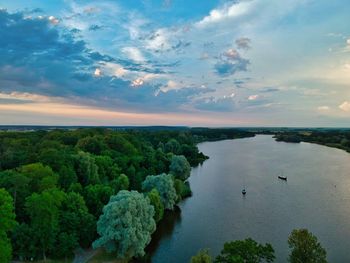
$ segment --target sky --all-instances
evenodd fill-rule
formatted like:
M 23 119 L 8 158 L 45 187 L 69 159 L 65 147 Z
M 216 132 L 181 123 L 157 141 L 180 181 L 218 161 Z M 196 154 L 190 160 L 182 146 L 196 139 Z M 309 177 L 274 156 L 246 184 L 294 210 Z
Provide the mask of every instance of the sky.
M 233 1 L 215 0 L 106 0 L 93 1 L 84 0 L 0 0 L 0 125 L 161 125 L 218 126 L 350 127 L 350 2 L 346 0 L 237 0 Z

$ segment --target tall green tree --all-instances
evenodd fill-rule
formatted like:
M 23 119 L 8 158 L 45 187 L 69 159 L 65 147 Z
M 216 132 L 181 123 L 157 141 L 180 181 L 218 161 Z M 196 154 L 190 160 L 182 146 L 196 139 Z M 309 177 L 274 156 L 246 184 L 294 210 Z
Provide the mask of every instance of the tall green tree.
M 88 209 L 83 198 L 79 193 L 71 192 L 67 193 L 60 207 L 59 228 L 60 233 L 70 234 L 61 236 L 61 241 L 65 241 L 65 239 L 69 241 L 69 244 L 74 244 L 73 240 L 71 239 L 76 238 L 75 244 L 83 247 L 87 247 L 91 245 L 92 242 L 95 237 L 96 222 L 93 215 L 89 213 Z
M 220 254 L 216 257 L 215 262 L 216 263 L 252 263 L 269 262 L 273 262 L 275 258 L 274 251 L 273 247 L 267 243 L 264 245 L 258 243 L 254 240 L 250 238 L 243 240 L 239 240 L 225 243 L 223 249 Z
M 191 168 L 191 167 L 185 156 L 181 155 L 174 155 L 171 160 L 171 165 L 170 163 L 169 169 L 170 173 L 174 175 L 174 177 L 183 181 L 184 181 L 190 176 Z
M 288 239 L 289 246 L 292 250 L 289 256 L 289 262 L 294 263 L 327 263 L 326 255 L 326 251 L 321 245 L 318 241 L 316 236 L 315 236 L 310 232 L 306 229 L 294 229 Z
M 30 218 L 30 225 L 33 230 L 35 234 L 34 238 L 37 242 L 42 252 L 42 258 L 46 261 L 46 255 L 48 250 L 52 248 L 56 240 L 56 236 L 59 230 L 59 209 L 64 198 L 64 193 L 57 189 L 48 189 L 39 194 L 34 192 L 30 197 L 27 198 L 26 205 L 26 209 L 28 214 Z
M 164 173 L 159 175 L 154 176 L 154 175 L 147 176 L 145 180 L 142 184 L 142 187 L 143 191 L 148 192 L 154 190 L 152 189 L 156 189 L 160 195 L 163 204 L 165 208 L 166 209 L 173 210 L 175 204 L 177 199 L 176 189 L 175 189 L 173 180 L 171 175 L 165 174 Z
M 5 263 L 10 261 L 12 257 L 12 247 L 10 241 L 8 237 L 8 232 L 12 230 L 16 224 L 15 217 L 13 202 L 13 199 L 9 193 L 4 189 L 0 188 L 0 261 Z
M 156 225 L 153 218 L 154 214 L 154 209 L 149 200 L 141 194 L 135 191 L 128 191 L 122 190 L 117 195 L 112 196 L 108 204 L 104 207 L 103 212 L 98 221 L 97 226 L 97 231 L 101 237 L 93 243 L 93 248 L 102 247 L 107 249 L 109 252 L 116 251 L 119 258 L 130 259 L 135 256 L 144 256 L 144 249 L 151 239 L 151 234 L 156 230 Z

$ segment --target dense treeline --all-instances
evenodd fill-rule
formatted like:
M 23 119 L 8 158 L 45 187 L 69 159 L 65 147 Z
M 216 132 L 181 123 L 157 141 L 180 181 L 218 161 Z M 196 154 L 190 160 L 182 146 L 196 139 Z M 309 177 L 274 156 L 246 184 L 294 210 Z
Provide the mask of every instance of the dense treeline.
M 238 240 L 225 243 L 221 253 L 213 260 L 208 249 L 200 250 L 197 255 L 193 256 L 190 261 L 190 263 L 250 263 L 274 262 L 275 258 L 275 252 L 271 244 L 267 243 L 265 244 L 261 244 L 250 238 L 243 240 Z M 291 233 L 288 239 L 288 244 L 291 251 L 288 258 L 288 262 L 293 263 L 327 263 L 327 254 L 325 249 L 321 245 L 316 236 L 315 236 L 306 229 L 294 229 Z
M 238 130 L 228 129 L 219 130 L 207 129 L 184 129 L 163 131 L 137 130 L 130 129 L 121 131 L 114 131 L 110 129 L 88 128 L 84 129 L 22 132 L 0 132 L 0 189 L 0 206 L 6 207 L 9 215 L 8 224 L 0 226 L 0 254 L 7 255 L 5 262 L 11 258 L 11 251 L 14 258 L 22 260 L 70 257 L 77 247 L 88 248 L 93 243 L 95 247 L 103 247 L 110 251 L 116 251 L 120 257 L 127 258 L 143 255 L 145 246 L 149 243 L 151 235 L 162 218 L 165 210 L 172 210 L 177 202 L 192 193 L 186 180 L 189 176 L 191 167 L 203 162 L 207 157 L 198 151 L 196 143 L 206 140 L 247 137 L 253 134 Z
M 315 130 L 286 132 L 284 133 L 278 133 L 275 137 L 277 141 L 293 142 L 298 143 L 302 141 L 306 142 L 319 144 L 324 145 L 331 147 L 342 149 L 350 153 L 350 130 L 344 130 L 338 129 L 340 130 Z

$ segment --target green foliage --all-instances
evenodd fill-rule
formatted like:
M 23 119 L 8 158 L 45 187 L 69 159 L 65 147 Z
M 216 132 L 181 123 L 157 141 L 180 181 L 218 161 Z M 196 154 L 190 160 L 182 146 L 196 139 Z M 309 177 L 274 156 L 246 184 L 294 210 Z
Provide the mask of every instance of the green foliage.
M 174 186 L 178 197 L 178 201 L 179 201 L 184 198 L 188 197 L 192 195 L 192 192 L 190 186 L 188 182 L 184 182 L 178 179 L 175 179 L 174 182 Z
M 129 188 L 129 181 L 128 177 L 124 174 L 121 174 L 115 179 L 111 182 L 112 187 L 114 191 L 114 193 L 118 193 L 121 190 L 128 190 Z
M 35 258 L 39 253 L 39 249 L 37 245 L 37 244 L 33 238 L 35 235 L 35 230 L 25 223 L 20 224 L 16 226 L 16 227 L 13 232 L 12 239 L 12 241 L 14 253 L 20 260 L 28 260 L 32 258 Z
M 10 241 L 7 236 L 3 233 L 0 233 L 0 262 L 6 263 L 10 262 L 11 258 L 12 258 L 12 249 Z
M 163 173 L 163 174 L 158 175 L 154 176 L 154 175 L 147 176 L 145 180 L 142 184 L 142 187 L 143 191 L 148 192 L 153 191 L 151 190 L 156 189 L 160 195 L 161 199 L 162 202 L 165 208 L 166 209 L 173 210 L 175 204 L 177 199 L 177 196 L 173 180 L 171 175 L 168 175 Z
M 151 204 L 154 208 L 155 212 L 154 217 L 155 221 L 158 222 L 163 218 L 164 212 L 164 206 L 161 200 L 160 194 L 159 193 L 156 189 L 152 189 L 147 195 L 149 199 Z
M 5 188 L 13 198 L 18 225 L 10 232 L 14 259 L 19 260 L 42 259 L 46 254 L 51 257 L 60 257 L 71 252 L 76 245 L 88 248 L 96 237 L 96 219 L 101 215 L 103 206 L 107 204 L 111 195 L 127 189 L 140 191 L 147 175 L 169 173 L 172 156 L 177 155 L 184 155 L 191 165 L 196 165 L 208 157 L 199 152 L 196 143 L 208 139 L 214 139 L 251 136 L 252 134 L 239 130 L 229 129 L 218 130 L 214 129 L 191 129 L 183 128 L 168 130 L 155 128 L 118 130 L 95 128 L 80 128 L 82 129 L 66 130 L 60 129 L 47 131 L 7 132 L 0 132 L 0 188 Z M 161 180 L 149 189 L 147 194 L 156 212 L 154 219 L 161 220 L 165 203 L 170 210 L 176 202 L 190 194 L 189 184 L 183 181 L 188 175 L 180 165 L 183 177 Z M 4 238 L 0 247 L 7 247 L 8 239 Z M 343 140 L 342 145 L 348 145 L 347 141 Z M 156 194 L 153 188 L 158 189 Z
M 326 251 L 321 245 L 318 241 L 316 236 L 315 236 L 310 232 L 306 229 L 294 229 L 288 239 L 289 246 L 292 250 L 289 256 L 289 262 L 293 263 L 297 263 L 301 262 L 306 263 L 327 263 L 326 255 Z
M 76 171 L 79 181 L 82 185 L 95 184 L 100 182 L 98 172 L 98 168 L 95 162 L 95 159 L 88 153 L 80 151 L 75 157 L 76 163 Z
M 103 209 L 103 213 L 99 219 L 97 225 L 97 231 L 101 237 L 93 243 L 93 248 L 101 247 L 105 247 L 109 252 L 116 251 L 119 257 L 129 259 L 135 256 L 144 256 L 144 249 L 151 239 L 151 235 L 155 230 L 156 226 L 153 218 L 154 214 L 154 208 L 150 203 L 148 198 L 146 198 L 141 194 L 135 191 L 128 191 L 122 190 L 116 195 L 111 197 L 110 201 Z
M 78 239 L 76 235 L 72 233 L 69 233 L 63 232 L 59 234 L 57 240 L 57 247 L 60 248 L 56 251 L 56 255 L 60 257 L 65 257 L 65 258 L 69 257 L 73 255 L 73 251 L 78 245 Z
M 212 259 L 210 255 L 208 250 L 206 249 L 204 250 L 200 250 L 197 255 L 193 256 L 191 259 L 190 263 L 211 263 L 212 261 Z
M 220 254 L 216 258 L 214 263 L 243 263 L 247 262 L 251 263 L 268 262 L 273 262 L 275 258 L 274 251 L 273 247 L 267 243 L 264 245 L 258 243 L 254 240 L 250 238 L 246 239 L 229 242 L 224 244 L 224 247 Z
M 62 203 L 60 209 L 59 228 L 61 233 L 69 234 L 68 238 L 71 245 L 72 244 L 79 244 L 83 247 L 88 247 L 91 243 L 95 237 L 95 225 L 96 223 L 94 217 L 89 212 L 84 199 L 79 193 L 71 192 L 66 194 L 65 198 Z M 75 242 L 76 243 L 72 242 L 73 237 L 76 239 Z M 68 252 L 59 252 L 64 255 Z M 66 237 L 68 236 L 62 235 Z
M 175 177 L 176 178 L 181 180 L 184 181 L 190 176 L 191 168 L 191 167 L 185 156 L 181 155 L 174 155 L 171 160 L 171 163 L 169 168 L 171 175 L 172 173 Z
M 30 193 L 29 185 L 30 179 L 24 175 L 16 171 L 12 170 L 7 170 L 3 172 L 0 172 L 0 187 L 2 187 L 6 189 L 12 196 L 14 201 L 15 210 L 17 215 L 17 217 L 21 218 L 25 215 L 23 215 L 23 211 L 25 199 Z
M 176 139 L 170 139 L 165 145 L 165 152 L 168 153 L 179 154 L 181 149 L 181 145 L 179 143 Z
M 84 197 L 88 208 L 90 213 L 94 215 L 96 219 L 97 218 L 101 215 L 103 207 L 107 204 L 110 198 L 113 194 L 114 193 L 113 188 L 107 185 L 95 184 L 97 185 L 89 185 L 85 188 L 84 193 Z
M 107 147 L 104 142 L 104 137 L 103 137 L 99 135 L 94 135 L 96 136 L 91 136 L 85 137 L 79 140 L 76 146 L 78 148 L 82 150 L 83 151 L 98 155 L 102 153 L 102 151 L 106 149 Z
M 30 192 L 41 192 L 48 189 L 55 188 L 57 185 L 58 179 L 58 175 L 54 173 L 50 167 L 49 166 L 45 166 L 41 163 L 32 163 L 34 164 L 30 164 L 20 167 L 19 172 L 28 178 L 29 178 L 29 188 Z
M 37 243 L 40 248 L 42 252 L 43 259 L 46 260 L 46 254 L 49 249 L 52 249 L 59 229 L 59 209 L 64 198 L 64 193 L 57 189 L 48 189 L 39 194 L 34 192 L 30 197 L 27 198 L 26 205 L 26 210 L 30 218 L 30 225 L 34 232 L 33 240 Z
M 12 230 L 16 224 L 14 211 L 13 200 L 10 194 L 4 189 L 0 189 L 0 262 L 9 262 L 12 257 L 12 249 L 10 241 L 7 236 L 8 232 Z

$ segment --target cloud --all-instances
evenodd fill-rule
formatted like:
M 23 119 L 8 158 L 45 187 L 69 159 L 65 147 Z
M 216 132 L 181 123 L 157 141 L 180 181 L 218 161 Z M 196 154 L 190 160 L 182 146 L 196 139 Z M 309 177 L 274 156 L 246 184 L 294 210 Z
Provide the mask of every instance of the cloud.
M 345 101 L 337 107 L 340 107 L 338 108 L 346 112 L 349 112 L 350 110 L 350 102 L 346 101 Z
M 127 55 L 127 57 L 137 62 L 141 62 L 145 61 L 145 58 L 139 49 L 135 47 L 126 47 L 121 50 Z
M 330 109 L 330 107 L 328 106 L 320 106 L 316 108 L 320 111 L 329 111 Z
M 98 68 L 96 68 L 94 72 L 94 76 L 96 77 L 100 77 L 102 74 L 101 70 Z
M 248 98 L 249 101 L 253 101 L 258 99 L 259 97 L 260 96 L 256 94 L 254 95 L 250 95 Z
M 59 19 L 57 19 L 57 18 L 53 16 L 49 16 L 48 19 L 49 20 L 51 24 L 56 25 L 59 23 Z
M 250 61 L 241 57 L 237 50 L 233 49 L 230 49 L 220 55 L 219 60 L 215 65 L 214 67 L 217 74 L 221 76 L 227 76 L 235 74 L 236 72 L 243 71 L 247 71 L 247 67 L 250 63 Z
M 217 98 L 213 96 L 200 99 L 196 101 L 194 106 L 196 109 L 208 111 L 223 112 L 230 112 L 236 109 L 236 105 L 233 99 L 234 95 L 232 96 Z
M 236 43 L 238 49 L 242 49 L 246 50 L 251 48 L 250 43 L 251 45 L 251 40 L 249 38 L 243 37 L 242 38 L 236 39 L 235 43 Z
M 198 27 L 206 27 L 217 23 L 228 19 L 235 18 L 242 16 L 248 13 L 252 6 L 252 1 L 244 1 L 240 2 L 234 2 L 230 4 L 227 4 L 222 7 L 217 9 L 213 9 L 208 16 L 205 17 L 201 20 L 196 23 L 197 28 Z
M 99 30 L 103 28 L 104 27 L 96 24 L 94 24 L 89 27 L 89 31 L 95 31 Z

